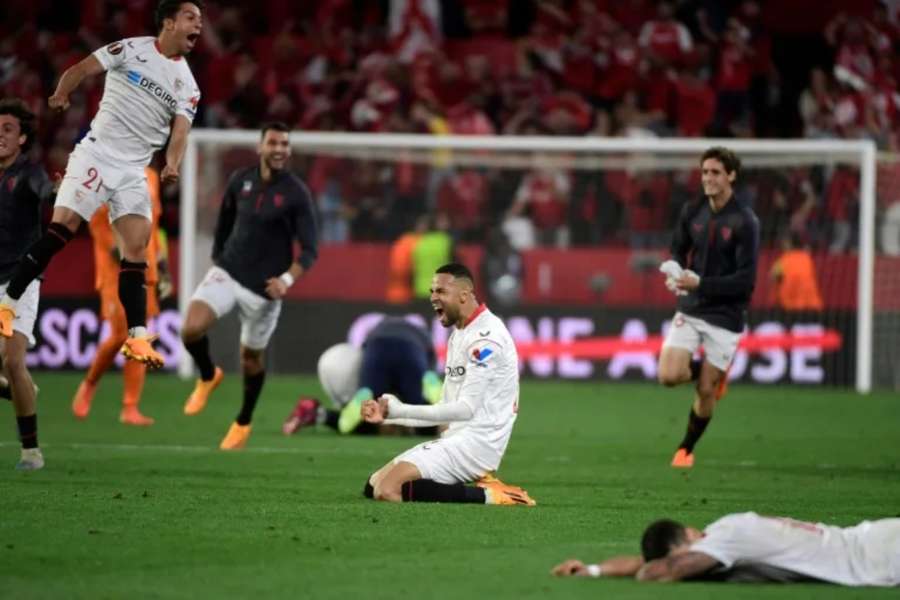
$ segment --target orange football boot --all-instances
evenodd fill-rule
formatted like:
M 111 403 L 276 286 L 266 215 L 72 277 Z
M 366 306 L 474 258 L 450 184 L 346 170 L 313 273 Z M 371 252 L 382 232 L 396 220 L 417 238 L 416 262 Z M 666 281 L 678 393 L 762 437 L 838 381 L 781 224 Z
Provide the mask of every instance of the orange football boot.
M 683 448 L 679 448 L 676 452 L 671 462 L 671 466 L 675 468 L 692 468 L 694 461 L 694 455 Z
M 244 448 L 250 435 L 252 426 L 250 424 L 246 425 L 241 425 L 234 421 L 230 427 L 225 437 L 220 444 L 220 450 L 238 450 Z
M 14 309 L 10 306 L 5 304 L 0 304 L 0 335 L 9 338 L 13 336 L 13 323 L 16 314 Z
M 213 379 L 206 381 L 199 379 L 197 380 L 193 391 L 187 400 L 184 406 L 184 414 L 191 416 L 200 413 L 206 406 L 209 396 L 224 379 L 224 373 L 219 367 L 215 367 Z
M 121 349 L 121 353 L 128 359 L 144 363 L 147 367 L 155 369 L 161 368 L 164 364 L 164 360 L 161 354 L 155 351 L 152 346 L 152 342 L 156 340 L 158 336 L 154 335 L 149 335 L 145 337 L 130 337 L 126 340 Z
M 536 502 L 531 498 L 525 490 L 518 486 L 509 485 L 504 483 L 492 474 L 488 474 L 476 480 L 476 486 L 484 489 L 490 504 L 503 505 L 513 505 L 536 506 Z

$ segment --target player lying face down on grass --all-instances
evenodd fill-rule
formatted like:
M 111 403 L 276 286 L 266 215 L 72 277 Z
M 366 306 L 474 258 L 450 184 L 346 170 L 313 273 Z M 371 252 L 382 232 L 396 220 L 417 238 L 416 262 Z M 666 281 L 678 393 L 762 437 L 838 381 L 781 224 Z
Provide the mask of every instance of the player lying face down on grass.
M 360 409 L 363 402 L 390 393 L 400 397 L 408 404 L 422 405 L 440 400 L 441 382 L 434 370 L 436 366 L 436 355 L 431 335 L 422 325 L 397 316 L 386 316 L 369 331 L 360 348 L 345 342 L 331 346 L 318 358 L 318 380 L 331 401 L 332 408 L 326 408 L 314 397 L 301 397 L 281 428 L 285 435 L 290 435 L 305 427 L 320 424 L 327 425 L 342 434 L 356 433 L 365 434 L 384 432 L 378 426 L 363 422 Z M 418 434 L 434 436 L 436 427 L 412 429 Z
M 830 583 L 848 586 L 900 586 L 900 518 L 864 521 L 850 528 L 802 521 L 789 518 L 763 516 L 753 512 L 726 515 L 707 526 L 703 531 L 666 519 L 654 522 L 645 530 L 641 542 L 642 555 L 614 557 L 596 564 L 586 564 L 576 559 L 570 559 L 556 566 L 551 572 L 558 576 L 613 577 L 634 577 L 639 580 L 666 582 L 688 580 L 785 583 L 800 582 Z
M 476 299 L 473 276 L 467 267 L 455 262 L 438 268 L 432 280 L 430 300 L 433 309 L 443 326 L 452 329 L 448 342 L 445 378 L 440 402 L 433 405 L 410 405 L 390 393 L 362 402 L 361 414 L 366 422 L 378 425 L 384 423 L 413 427 L 448 425 L 440 439 L 422 443 L 399 455 L 369 477 L 364 487 L 364 495 L 375 500 L 394 502 L 450 502 L 513 505 L 535 505 L 524 489 L 502 483 L 492 474 L 499 466 L 507 446 L 518 411 L 519 383 L 518 357 L 514 343 L 503 322 Z

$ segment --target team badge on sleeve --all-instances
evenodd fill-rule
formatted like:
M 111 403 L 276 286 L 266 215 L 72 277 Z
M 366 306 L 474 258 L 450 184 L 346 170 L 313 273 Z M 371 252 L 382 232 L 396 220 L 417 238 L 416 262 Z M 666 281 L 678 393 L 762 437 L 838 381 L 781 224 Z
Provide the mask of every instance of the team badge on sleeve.
M 117 55 L 121 53 L 124 48 L 122 42 L 116 42 L 107 46 L 107 51 L 112 55 Z
M 494 343 L 483 341 L 473 345 L 469 351 L 469 360 L 477 366 L 486 367 L 490 361 L 491 361 L 497 356 L 499 349 Z

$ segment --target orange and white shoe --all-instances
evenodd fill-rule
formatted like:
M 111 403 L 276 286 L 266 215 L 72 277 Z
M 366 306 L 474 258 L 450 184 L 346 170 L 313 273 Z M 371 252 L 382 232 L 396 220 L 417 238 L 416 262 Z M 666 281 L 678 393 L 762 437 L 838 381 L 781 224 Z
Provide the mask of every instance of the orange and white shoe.
M 209 396 L 224 379 L 224 372 L 216 366 L 212 380 L 206 381 L 199 379 L 196 382 L 195 387 L 185 404 L 183 410 L 185 415 L 192 416 L 201 412 L 205 407 L 208 401 Z
M 71 408 L 74 416 L 78 419 L 82 420 L 86 419 L 90 411 L 94 395 L 96 391 L 96 384 L 92 384 L 84 379 L 79 386 L 74 397 Z
M 229 429 L 225 437 L 220 444 L 220 450 L 238 450 L 244 448 L 251 432 L 252 425 L 241 425 L 234 421 Z
M 121 349 L 121 353 L 128 359 L 137 361 L 143 363 L 148 367 L 154 369 L 161 368 L 164 364 L 164 359 L 161 354 L 155 351 L 152 346 L 152 342 L 156 340 L 158 336 L 154 335 L 149 335 L 145 337 L 130 337 L 126 340 Z
M 11 338 L 13 334 L 13 324 L 16 314 L 14 308 L 6 304 L 0 304 L 0 334 L 4 337 Z
M 692 468 L 694 461 L 694 455 L 683 448 L 678 448 L 671 462 L 671 466 L 675 468 Z
M 143 427 L 151 426 L 155 423 L 155 419 L 142 414 L 139 410 L 137 406 L 124 406 L 120 413 L 119 419 L 120 423 L 127 425 Z
M 513 505 L 536 506 L 536 503 L 523 488 L 504 483 L 491 474 L 488 474 L 476 481 L 476 486 L 484 489 L 487 499 L 487 504 L 504 505 Z

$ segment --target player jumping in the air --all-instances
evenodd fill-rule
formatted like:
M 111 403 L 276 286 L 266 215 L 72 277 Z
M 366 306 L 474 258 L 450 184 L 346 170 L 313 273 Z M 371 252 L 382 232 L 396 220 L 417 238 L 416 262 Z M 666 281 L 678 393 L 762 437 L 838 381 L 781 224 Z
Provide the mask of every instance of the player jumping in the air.
M 262 126 L 258 164 L 233 172 L 224 195 L 216 228 L 212 255 L 215 266 L 211 267 L 193 295 L 182 328 L 182 339 L 201 374 L 184 407 L 185 414 L 194 415 L 203 410 L 210 394 L 224 377 L 222 370 L 214 366 L 209 349 L 208 331 L 216 321 L 238 306 L 241 324 L 240 353 L 244 380 L 243 403 L 240 411 L 220 445 L 222 450 L 236 450 L 245 446 L 251 431 L 251 419 L 265 379 L 264 353 L 277 325 L 282 299 L 294 282 L 308 270 L 317 258 L 316 225 L 312 201 L 306 185 L 286 167 L 290 154 L 289 129 L 284 123 L 268 123 Z M 294 261 L 294 242 L 301 246 L 300 256 Z
M 127 337 L 127 326 L 123 309 L 118 294 L 118 277 L 119 267 L 114 233 L 110 225 L 106 207 L 101 207 L 95 214 L 89 224 L 94 250 L 95 284 L 100 297 L 102 318 L 109 324 L 109 335 L 98 347 L 92 362 L 73 399 L 72 412 L 77 419 L 87 419 L 97 387 L 104 374 L 112 365 L 119 350 Z M 146 273 L 147 315 L 148 319 L 159 315 L 159 303 L 165 296 L 162 292 L 171 292 L 171 285 L 160 284 L 168 280 L 162 259 L 165 247 L 159 231 L 159 220 L 161 212 L 159 177 L 154 169 L 146 168 L 153 213 L 151 235 L 147 251 L 148 267 Z M 139 405 L 146 374 L 146 365 L 137 361 L 126 361 L 123 367 L 123 401 L 119 419 L 124 425 L 147 426 L 154 424 L 154 420 L 140 412 Z
M 732 189 L 740 171 L 740 160 L 727 148 L 713 147 L 704 152 L 700 160 L 704 197 L 685 205 L 678 220 L 671 247 L 672 259 L 660 267 L 667 275 L 667 287 L 678 295 L 678 308 L 667 334 L 659 359 L 658 380 L 668 387 L 696 379 L 696 391 L 685 436 L 672 460 L 672 467 L 690 468 L 694 461 L 694 447 L 711 419 L 715 405 L 724 393 L 729 369 L 745 325 L 746 310 L 754 288 L 759 244 L 759 223 L 752 210 L 735 199 Z M 702 346 L 704 353 L 702 361 L 692 362 L 692 356 Z
M 446 373 L 440 402 L 433 405 L 410 405 L 389 394 L 362 403 L 362 414 L 367 422 L 393 424 L 411 427 L 424 427 L 446 424 L 450 425 L 440 439 L 422 443 L 401 454 L 370 476 L 364 487 L 365 497 L 392 502 L 447 502 L 534 506 L 534 502 L 522 488 L 504 484 L 493 475 L 504 455 L 518 412 L 519 386 L 519 364 L 515 344 L 504 323 L 475 298 L 473 274 L 464 265 L 452 263 L 437 269 L 431 284 L 431 303 L 442 325 L 452 329 L 447 346 Z
M 163 357 L 153 349 L 146 327 L 146 296 L 145 291 L 146 251 L 151 229 L 151 206 L 144 169 L 155 152 L 168 142 L 161 178 L 164 183 L 176 180 L 200 94 L 184 56 L 192 50 L 201 33 L 201 1 L 160 0 L 156 13 L 158 36 L 125 39 L 101 48 L 64 72 L 48 102 L 50 109 L 65 110 L 69 105 L 69 96 L 85 78 L 107 72 L 103 98 L 89 130 L 70 155 L 50 225 L 44 235 L 30 247 L 14 271 L 0 305 L 0 335 L 10 338 L 19 303 L 31 282 L 43 272 L 53 256 L 67 244 L 83 221 L 89 220 L 101 204 L 108 203 L 110 220 L 118 236 L 120 253 L 119 296 L 127 319 L 128 337 L 121 350 L 125 356 L 153 367 L 162 367 Z
M 861 522 L 851 528 L 748 513 L 728 514 L 710 524 L 702 531 L 665 519 L 654 522 L 644 532 L 641 542 L 642 555 L 613 557 L 597 564 L 586 564 L 576 559 L 567 560 L 554 568 L 552 573 L 559 576 L 616 577 L 634 577 L 642 581 L 710 580 L 732 582 L 767 582 L 778 583 L 807 582 L 830 583 L 848 586 L 900 586 L 900 518 Z

